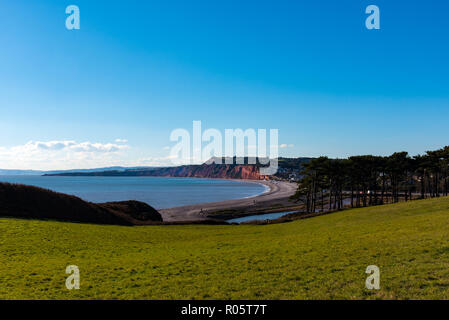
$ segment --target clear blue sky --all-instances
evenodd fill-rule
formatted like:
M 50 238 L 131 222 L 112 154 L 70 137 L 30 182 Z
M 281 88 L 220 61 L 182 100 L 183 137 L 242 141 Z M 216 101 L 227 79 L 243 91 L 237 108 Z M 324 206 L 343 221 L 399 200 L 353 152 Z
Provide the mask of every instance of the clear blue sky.
M 178 127 L 190 129 L 194 120 L 201 120 L 204 128 L 279 128 L 280 144 L 294 145 L 281 150 L 282 156 L 311 156 L 326 155 L 337 157 L 367 153 L 385 155 L 402 149 L 414 154 L 449 144 L 449 2 L 440 0 L 404 1 L 395 0 L 241 1 L 183 1 L 17 0 L 0 2 L 0 166 L 6 167 L 1 152 L 11 154 L 30 141 L 70 141 L 108 144 L 119 138 L 128 140 L 127 160 L 164 157 L 167 153 L 164 147 L 170 146 L 169 133 Z M 81 30 L 69 31 L 65 28 L 65 7 L 71 4 L 79 5 L 81 13 Z M 365 8 L 370 4 L 378 5 L 381 11 L 381 30 L 366 30 L 365 25 Z M 31 166 L 18 163 L 15 167 Z

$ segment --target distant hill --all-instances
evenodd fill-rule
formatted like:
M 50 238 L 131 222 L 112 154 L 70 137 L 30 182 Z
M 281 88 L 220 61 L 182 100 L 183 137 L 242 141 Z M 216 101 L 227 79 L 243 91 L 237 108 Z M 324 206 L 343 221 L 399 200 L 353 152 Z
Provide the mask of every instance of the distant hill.
M 261 175 L 259 169 L 264 166 L 257 159 L 255 164 L 251 164 L 248 158 L 241 159 L 243 164 L 230 164 L 222 163 L 225 159 L 213 158 L 203 164 L 199 165 L 188 165 L 173 167 L 169 167 L 145 169 L 128 169 L 120 171 L 116 170 L 91 172 L 69 172 L 51 174 L 51 173 L 44 174 L 48 176 L 148 176 L 171 177 L 184 177 L 207 178 L 240 179 L 261 180 L 266 178 L 266 176 Z M 288 178 L 290 174 L 299 174 L 303 164 L 308 162 L 313 158 L 278 158 L 279 170 L 276 176 Z M 236 163 L 236 159 L 234 156 L 233 163 Z
M 151 224 L 155 222 L 162 222 L 162 218 L 158 211 L 144 203 L 136 201 L 113 202 L 98 204 L 90 203 L 74 196 L 59 193 L 37 187 L 6 183 L 0 183 L 0 216 L 7 217 L 60 220 L 61 221 L 79 222 L 101 224 L 124 225 L 140 225 Z
M 202 165 L 193 165 L 173 167 L 169 167 L 147 170 L 136 170 L 114 171 L 90 172 L 63 173 L 55 174 L 45 174 L 45 176 L 142 176 L 165 177 L 184 177 L 207 178 L 243 179 L 248 179 L 259 180 L 264 178 L 259 174 L 259 170 L 256 166 L 250 165 L 230 165 L 204 164 Z
M 6 176 L 10 176 L 29 175 L 41 175 L 45 173 L 45 171 L 31 170 L 16 170 L 4 169 L 0 169 L 0 175 Z
M 129 167 L 115 166 L 113 167 L 96 168 L 90 169 L 82 169 L 60 170 L 53 170 L 49 171 L 37 170 L 18 170 L 4 169 L 0 169 L 0 175 L 10 176 L 13 175 L 37 175 L 52 174 L 75 173 L 95 172 L 102 171 L 118 171 L 133 170 L 137 169 L 142 170 L 150 170 L 157 167 L 147 167 L 143 166 L 137 167 Z

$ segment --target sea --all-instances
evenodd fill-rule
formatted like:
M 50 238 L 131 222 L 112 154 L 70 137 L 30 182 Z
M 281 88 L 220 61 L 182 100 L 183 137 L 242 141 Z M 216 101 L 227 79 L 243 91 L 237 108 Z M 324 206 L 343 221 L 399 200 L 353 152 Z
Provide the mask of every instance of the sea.
M 157 209 L 161 209 L 202 203 L 254 197 L 267 191 L 268 187 L 260 183 L 243 181 L 214 179 L 155 177 L 98 177 L 94 176 L 88 177 L 48 176 L 0 176 L 0 182 L 8 182 L 36 186 L 55 191 L 76 196 L 90 202 L 98 203 L 116 201 L 136 200 L 144 202 Z

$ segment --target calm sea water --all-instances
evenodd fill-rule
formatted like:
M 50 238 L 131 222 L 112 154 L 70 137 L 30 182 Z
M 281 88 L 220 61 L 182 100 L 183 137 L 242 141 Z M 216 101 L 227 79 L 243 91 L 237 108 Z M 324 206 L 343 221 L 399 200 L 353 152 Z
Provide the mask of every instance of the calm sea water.
M 257 195 L 266 191 L 267 187 L 257 183 L 223 180 L 188 178 L 142 177 L 55 177 L 33 176 L 0 176 L 0 182 L 10 182 L 36 186 L 60 192 L 77 196 L 87 201 L 99 203 L 113 201 L 138 200 L 146 203 L 158 209 L 208 202 L 238 199 Z

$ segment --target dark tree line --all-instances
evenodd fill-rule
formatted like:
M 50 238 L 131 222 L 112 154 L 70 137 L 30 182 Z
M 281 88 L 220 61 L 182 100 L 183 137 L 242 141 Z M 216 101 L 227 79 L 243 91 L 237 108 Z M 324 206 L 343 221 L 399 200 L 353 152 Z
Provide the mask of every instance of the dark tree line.
M 330 159 L 326 157 L 315 158 L 303 166 L 302 177 L 298 185 L 298 190 L 293 198 L 303 203 L 307 212 L 312 212 L 342 209 L 346 206 L 353 207 L 361 207 L 421 199 L 429 197 L 438 197 L 442 195 L 448 195 L 449 183 L 449 145 L 439 150 L 426 152 L 426 154 L 410 157 L 407 152 L 399 152 L 387 157 L 367 155 L 361 156 L 354 156 L 347 159 Z

